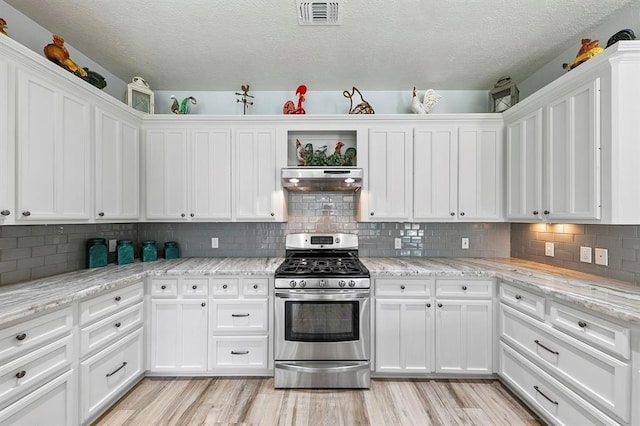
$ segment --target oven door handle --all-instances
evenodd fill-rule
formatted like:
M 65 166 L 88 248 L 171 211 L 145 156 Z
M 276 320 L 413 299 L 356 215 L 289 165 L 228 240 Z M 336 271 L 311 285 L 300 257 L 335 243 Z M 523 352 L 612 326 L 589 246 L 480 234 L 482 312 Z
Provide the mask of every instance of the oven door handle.
M 309 292 L 300 293 L 276 292 L 275 295 L 276 298 L 296 300 L 339 300 L 368 299 L 370 296 L 370 292 L 344 293 L 331 293 Z
M 358 370 L 370 365 L 368 361 L 355 361 L 353 362 L 341 362 L 341 365 L 331 366 L 312 367 L 303 365 L 299 365 L 291 363 L 279 362 L 277 364 L 277 368 L 285 370 L 305 372 L 308 373 L 327 373 L 329 369 L 333 373 L 338 373 L 347 372 L 351 370 Z

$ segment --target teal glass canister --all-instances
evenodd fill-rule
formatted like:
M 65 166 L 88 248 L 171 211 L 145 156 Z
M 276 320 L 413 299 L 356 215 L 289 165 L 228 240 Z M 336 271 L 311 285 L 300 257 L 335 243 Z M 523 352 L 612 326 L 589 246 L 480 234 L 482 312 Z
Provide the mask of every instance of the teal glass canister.
M 175 259 L 179 257 L 179 252 L 177 242 L 171 242 L 165 242 L 164 247 L 164 253 L 165 259 Z
M 106 244 L 106 240 L 103 238 L 92 238 L 87 241 L 86 248 L 86 266 L 88 269 L 107 266 L 108 248 Z
M 134 262 L 134 248 L 132 240 L 124 239 L 117 241 L 117 247 L 116 251 L 117 263 L 119 265 L 129 264 Z
M 157 261 L 157 249 L 155 240 L 144 240 L 142 243 L 142 261 L 144 262 Z

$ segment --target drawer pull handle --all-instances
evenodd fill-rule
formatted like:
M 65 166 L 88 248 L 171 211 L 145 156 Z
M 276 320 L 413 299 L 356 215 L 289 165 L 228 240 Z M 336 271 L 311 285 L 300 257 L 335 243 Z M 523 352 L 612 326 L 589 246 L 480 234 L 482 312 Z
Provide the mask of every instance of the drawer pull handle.
M 467 290 L 467 286 L 465 285 L 463 285 L 462 288 L 463 291 L 466 291 Z
M 402 285 L 400 286 L 401 290 L 405 290 L 405 285 Z
M 584 328 L 588 327 L 587 326 L 587 323 L 584 321 L 579 321 L 578 323 L 579 327 Z
M 444 306 L 440 303 L 439 303 L 436 305 L 440 308 L 441 308 Z
M 116 302 L 120 302 L 121 300 L 121 296 L 116 296 L 115 299 Z
M 559 355 L 559 352 L 552 350 L 546 346 L 540 343 L 539 340 L 534 340 L 534 344 L 535 343 L 539 346 L 551 353 L 557 355 Z
M 127 362 L 123 362 L 122 365 L 112 372 L 113 373 L 106 374 L 106 377 L 109 377 L 114 375 L 115 374 L 127 365 Z
M 228 285 L 227 284 L 223 284 L 222 288 L 225 289 L 229 288 L 228 287 Z
M 546 395 L 541 391 L 537 385 L 534 385 L 534 389 L 546 399 L 550 402 L 556 405 L 558 405 L 558 402 L 553 400 Z
M 248 313 L 244 313 L 246 314 L 232 314 L 232 317 L 248 317 L 251 315 Z
M 515 297 L 516 300 L 521 300 L 522 298 L 522 296 L 518 294 L 516 294 Z
M 198 289 L 197 288 L 197 285 L 193 285 L 192 288 L 194 290 Z
M 431 303 L 427 303 L 426 306 L 428 308 L 432 307 L 431 306 Z
M 240 351 L 236 351 L 232 350 L 231 353 L 233 355 L 245 355 L 249 354 L 249 352 L 248 350 Z
M 202 304 L 201 302 L 201 307 L 205 307 L 206 305 L 206 304 L 204 301 Z
M 121 325 L 121 322 L 117 322 L 116 324 L 115 322 L 115 327 L 117 328 L 121 327 L 122 323 Z
M 166 289 L 166 285 L 162 285 L 161 288 L 161 290 L 165 290 Z
M 259 286 L 257 285 L 259 284 L 254 284 L 253 287 L 254 290 L 257 290 Z
M 16 338 L 18 341 L 22 341 L 27 337 L 26 334 L 27 333 L 22 333 L 18 335 L 17 334 Z
M 26 372 L 27 371 L 23 370 L 17 373 L 16 374 L 16 378 L 21 379 L 26 376 Z

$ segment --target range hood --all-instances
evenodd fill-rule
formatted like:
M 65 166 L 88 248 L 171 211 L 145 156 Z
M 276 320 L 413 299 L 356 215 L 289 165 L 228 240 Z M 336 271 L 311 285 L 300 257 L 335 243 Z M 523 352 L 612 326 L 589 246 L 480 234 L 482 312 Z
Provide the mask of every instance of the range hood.
M 329 167 L 325 168 L 321 167 L 294 167 L 290 168 L 283 168 L 281 173 L 282 177 L 282 184 L 284 188 L 290 191 L 358 191 L 362 185 L 363 170 L 359 168 Z

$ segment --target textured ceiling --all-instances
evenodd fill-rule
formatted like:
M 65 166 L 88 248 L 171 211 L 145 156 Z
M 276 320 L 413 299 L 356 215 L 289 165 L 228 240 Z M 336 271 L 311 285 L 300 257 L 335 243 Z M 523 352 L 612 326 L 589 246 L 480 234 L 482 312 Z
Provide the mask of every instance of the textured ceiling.
M 490 89 L 501 75 L 511 75 L 515 81 L 520 81 L 589 34 L 585 32 L 632 0 L 344 0 L 342 26 L 298 26 L 296 0 L 4 0 L 9 4 L 53 33 L 61 34 L 68 43 L 126 82 L 136 75 L 144 76 L 154 90 L 193 90 L 232 91 L 249 82 L 253 91 L 289 90 L 303 82 L 312 90 L 343 90 L 355 85 L 364 90 L 406 90 L 411 87 L 445 89 Z

